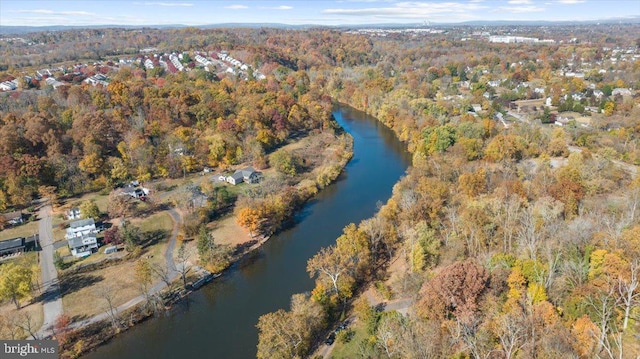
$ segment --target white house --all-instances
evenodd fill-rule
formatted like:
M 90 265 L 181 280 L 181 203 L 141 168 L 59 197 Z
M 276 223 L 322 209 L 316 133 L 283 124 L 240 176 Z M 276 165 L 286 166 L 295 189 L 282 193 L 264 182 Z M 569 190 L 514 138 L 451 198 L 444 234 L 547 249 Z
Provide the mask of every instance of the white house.
M 72 255 L 76 257 L 85 257 L 90 255 L 98 249 L 97 239 L 95 233 L 91 233 L 76 237 L 68 238 L 68 245 L 70 249 Z
M 243 182 L 243 176 L 241 172 L 240 171 L 236 171 L 233 175 L 229 176 L 226 177 L 226 181 L 231 184 L 236 185 Z
M 612 96 L 620 95 L 623 96 L 631 96 L 632 94 L 631 90 L 626 88 L 614 88 L 612 92 Z
M 5 91 L 11 91 L 16 89 L 17 88 L 17 84 L 13 82 L 16 80 L 12 81 L 7 81 L 0 83 L 0 90 Z
M 70 224 L 69 228 L 67 228 L 65 237 L 67 239 L 80 237 L 91 234 L 95 234 L 97 232 L 96 229 L 95 222 L 93 218 L 85 219 L 73 222 Z

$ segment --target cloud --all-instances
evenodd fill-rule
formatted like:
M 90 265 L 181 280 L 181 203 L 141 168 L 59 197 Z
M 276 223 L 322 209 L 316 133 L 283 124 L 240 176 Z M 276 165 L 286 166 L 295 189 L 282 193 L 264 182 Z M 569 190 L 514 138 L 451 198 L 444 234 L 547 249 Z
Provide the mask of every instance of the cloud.
M 195 5 L 192 3 L 182 3 L 162 2 L 142 2 L 144 3 L 137 2 L 132 3 L 135 5 L 153 6 L 172 7 L 191 7 Z
M 56 11 L 45 9 L 36 9 L 34 10 L 16 10 L 10 11 L 15 13 L 36 14 L 42 15 L 63 16 L 92 16 L 96 14 L 84 11 Z
M 558 3 L 563 4 L 576 4 L 583 3 L 586 1 L 584 0 L 558 0 Z
M 512 13 L 519 13 L 536 12 L 540 12 L 545 10 L 545 8 L 537 6 L 523 6 L 503 7 L 499 7 L 493 10 L 492 12 L 497 13 L 503 12 Z
M 531 4 L 531 0 L 509 0 L 508 3 L 511 4 L 517 5 L 518 4 Z
M 291 6 L 281 5 L 283 6 L 269 7 L 260 7 L 260 9 L 275 10 L 290 10 L 294 8 Z
M 439 17 L 443 17 L 452 18 L 452 17 L 468 19 L 475 16 L 472 12 L 488 8 L 476 2 L 472 3 L 444 2 L 440 3 L 418 2 L 399 2 L 387 7 L 374 7 L 354 9 L 355 8 L 332 8 L 323 10 L 322 13 L 326 15 L 336 15 L 349 16 L 370 17 L 378 19 L 421 19 Z
M 227 9 L 232 9 L 236 10 L 241 9 L 246 9 L 249 7 L 245 5 L 230 5 L 228 6 L 223 7 Z

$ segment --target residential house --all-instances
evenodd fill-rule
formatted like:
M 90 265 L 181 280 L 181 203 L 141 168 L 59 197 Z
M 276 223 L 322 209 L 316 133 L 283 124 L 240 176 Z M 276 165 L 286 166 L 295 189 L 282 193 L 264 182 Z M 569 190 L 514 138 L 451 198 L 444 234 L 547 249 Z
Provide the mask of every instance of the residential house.
M 76 257 L 84 257 L 88 256 L 97 251 L 98 247 L 96 235 L 95 233 L 89 233 L 82 236 L 68 238 L 68 245 L 72 255 Z
M 71 220 L 80 219 L 81 216 L 79 208 L 71 208 L 67 213 L 67 219 Z
M 482 111 L 482 108 L 480 104 L 474 104 L 470 105 L 472 106 L 474 112 L 478 113 L 478 112 Z
M 253 167 L 245 167 L 245 168 L 238 170 L 237 172 L 241 173 L 243 177 L 243 181 L 249 183 L 255 183 L 259 182 L 262 176 L 262 174 L 254 169 Z
M 13 211 L 15 212 L 5 213 L 1 215 L 4 217 L 8 224 L 13 225 L 21 224 L 25 222 L 24 221 L 23 215 L 21 211 Z
M 65 237 L 67 239 L 81 237 L 90 234 L 94 234 L 97 232 L 95 222 L 93 218 L 89 218 L 87 219 L 79 220 L 71 223 L 69 227 L 67 228 Z
M 17 87 L 17 81 L 15 80 L 11 81 L 7 81 L 0 83 L 0 90 L 5 91 L 11 91 L 16 89 Z
M 5 256 L 10 255 L 17 253 L 24 252 L 25 248 L 25 238 L 21 237 L 12 239 L 0 241 L 0 258 Z
M 143 197 L 145 197 L 145 193 L 142 188 L 129 187 L 125 187 L 122 191 L 122 194 L 131 196 L 132 198 L 139 199 Z
M 50 77 L 46 79 L 45 82 L 47 85 L 51 85 L 54 89 L 56 89 L 61 86 L 65 86 L 65 83 L 58 81 L 54 78 L 52 77 Z
M 555 122 L 555 125 L 560 126 L 564 126 L 568 125 L 570 121 L 574 121 L 575 120 L 573 116 L 561 117 L 563 116 L 558 116 Z
M 226 181 L 231 184 L 236 185 L 243 182 L 243 178 L 244 178 L 243 174 L 239 171 L 236 171 L 234 174 L 226 177 Z
M 621 96 L 631 96 L 632 94 L 631 90 L 626 88 L 614 88 L 612 92 L 612 96 L 620 95 Z

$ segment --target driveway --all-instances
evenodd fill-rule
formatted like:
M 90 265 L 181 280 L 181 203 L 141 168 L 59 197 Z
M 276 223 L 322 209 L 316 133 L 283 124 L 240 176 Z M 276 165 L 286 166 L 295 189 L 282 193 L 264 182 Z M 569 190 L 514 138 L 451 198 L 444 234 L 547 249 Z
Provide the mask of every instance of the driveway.
M 43 301 L 43 306 L 44 318 L 43 325 L 36 334 L 41 338 L 49 335 L 57 317 L 63 313 L 62 302 L 58 280 L 58 274 L 54 264 L 54 250 L 52 228 L 52 219 L 51 215 L 52 209 L 51 205 L 47 204 L 42 206 L 38 214 L 39 222 L 39 237 L 40 245 L 42 249 L 40 253 L 40 263 L 42 278 L 41 294 Z

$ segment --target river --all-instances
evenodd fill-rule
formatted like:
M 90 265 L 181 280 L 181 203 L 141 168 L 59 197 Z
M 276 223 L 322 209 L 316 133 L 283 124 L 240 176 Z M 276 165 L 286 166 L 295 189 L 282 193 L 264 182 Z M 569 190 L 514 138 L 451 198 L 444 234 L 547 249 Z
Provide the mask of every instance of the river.
M 199 358 L 255 358 L 258 332 L 255 326 L 260 315 L 282 308 L 289 308 L 290 295 L 312 290 L 314 282 L 306 272 L 306 261 L 322 248 L 334 243 L 345 225 L 371 217 L 375 213 L 377 201 L 385 202 L 390 197 L 392 188 L 408 167 L 411 158 L 404 146 L 391 131 L 373 118 L 342 104 L 333 111 L 336 121 L 354 137 L 354 156 L 336 182 L 324 189 L 306 205 L 297 217 L 295 226 L 274 236 L 256 252 L 234 266 L 224 275 L 190 296 L 188 300 L 179 304 L 167 314 L 147 321 L 127 331 L 84 357 L 88 359 Z

